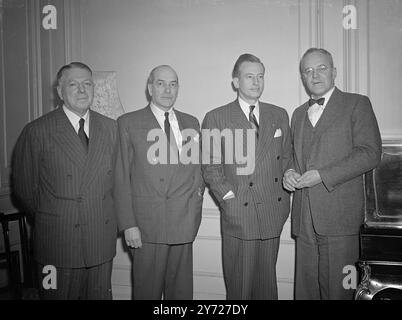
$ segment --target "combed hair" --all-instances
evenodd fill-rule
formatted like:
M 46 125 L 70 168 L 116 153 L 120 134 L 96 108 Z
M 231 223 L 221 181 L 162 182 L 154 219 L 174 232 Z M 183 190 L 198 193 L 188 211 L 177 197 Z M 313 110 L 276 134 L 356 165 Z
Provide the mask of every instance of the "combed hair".
M 247 53 L 244 54 L 240 55 L 235 64 L 232 73 L 232 78 L 238 78 L 239 76 L 239 70 L 242 63 L 245 62 L 260 63 L 263 67 L 265 71 L 265 67 L 264 65 L 259 58 L 251 54 Z
M 326 55 L 330 58 L 330 67 L 332 68 L 334 67 L 333 58 L 330 52 L 322 48 L 309 48 L 303 55 L 300 61 L 299 66 L 299 70 L 301 74 L 302 72 L 302 63 L 305 57 L 310 54 L 313 53 L 320 53 Z
M 72 62 L 69 64 L 65 65 L 60 68 L 57 74 L 57 82 L 60 83 L 60 81 L 65 71 L 68 70 L 75 68 L 84 69 L 90 72 L 91 76 L 92 75 L 92 71 L 90 67 L 87 65 L 81 62 Z

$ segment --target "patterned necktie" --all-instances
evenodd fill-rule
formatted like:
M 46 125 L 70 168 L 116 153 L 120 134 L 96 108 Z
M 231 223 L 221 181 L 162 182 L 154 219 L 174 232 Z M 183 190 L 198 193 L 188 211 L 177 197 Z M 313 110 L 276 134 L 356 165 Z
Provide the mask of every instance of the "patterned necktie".
M 316 100 L 312 99 L 309 100 L 309 106 L 308 113 L 309 119 L 313 127 L 315 127 L 323 112 L 323 107 L 322 107 L 325 101 L 325 98 L 321 98 Z
M 88 151 L 89 139 L 84 130 L 84 125 L 85 121 L 82 117 L 79 121 L 79 126 L 78 135 L 86 151 L 87 153 Z
M 252 105 L 250 107 L 249 117 L 249 121 L 254 130 L 255 130 L 257 139 L 258 139 L 259 135 L 259 126 L 256 118 L 253 112 L 253 111 L 255 107 L 256 106 Z

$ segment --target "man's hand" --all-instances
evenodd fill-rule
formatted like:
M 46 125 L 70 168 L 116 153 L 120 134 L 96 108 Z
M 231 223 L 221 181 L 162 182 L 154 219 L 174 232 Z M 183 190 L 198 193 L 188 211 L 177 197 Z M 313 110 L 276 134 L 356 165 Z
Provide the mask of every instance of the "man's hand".
M 283 187 L 287 190 L 291 192 L 294 192 L 298 183 L 299 183 L 301 176 L 301 175 L 294 170 L 290 170 L 286 171 L 283 177 Z
M 126 229 L 124 232 L 125 240 L 127 245 L 132 248 L 142 248 L 141 233 L 138 227 L 131 227 L 133 228 Z
M 304 173 L 299 180 L 298 184 L 295 186 L 297 189 L 308 188 L 312 187 L 322 182 L 322 180 L 318 171 L 316 170 L 311 170 Z

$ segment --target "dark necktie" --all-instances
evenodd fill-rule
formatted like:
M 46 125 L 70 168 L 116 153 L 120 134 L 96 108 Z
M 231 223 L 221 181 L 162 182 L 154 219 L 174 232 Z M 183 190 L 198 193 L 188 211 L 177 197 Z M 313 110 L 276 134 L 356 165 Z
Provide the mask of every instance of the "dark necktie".
M 308 102 L 309 106 L 311 106 L 317 103 L 319 105 L 323 105 L 325 101 L 325 98 L 320 98 L 316 100 L 311 98 L 310 98 Z
M 84 123 L 85 121 L 82 117 L 79 121 L 79 126 L 78 135 L 87 153 L 88 151 L 88 149 L 89 139 L 86 134 L 84 130 Z
M 249 121 L 254 130 L 255 130 L 257 139 L 258 139 L 259 135 L 259 126 L 256 118 L 253 112 L 253 111 L 255 107 L 256 106 L 252 105 L 250 107 L 249 117 Z
M 170 133 L 171 129 L 169 119 L 169 112 L 165 112 L 164 130 L 166 134 L 167 138 L 167 140 L 170 144 Z

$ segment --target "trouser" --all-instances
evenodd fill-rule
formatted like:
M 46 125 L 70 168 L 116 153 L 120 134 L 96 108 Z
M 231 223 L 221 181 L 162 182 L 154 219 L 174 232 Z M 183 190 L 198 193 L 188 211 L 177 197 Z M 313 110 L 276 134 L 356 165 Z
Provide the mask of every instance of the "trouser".
M 278 298 L 276 273 L 276 265 L 280 241 L 279 237 L 263 240 L 242 240 L 231 236 L 223 235 L 223 268 L 228 300 L 275 300 Z
M 54 282 L 53 273 L 52 269 L 48 270 L 47 273 L 43 273 L 45 265 L 37 263 L 39 278 L 39 295 L 41 299 L 48 300 L 111 300 L 112 298 L 111 282 L 112 264 L 112 259 L 111 261 L 96 266 L 85 268 L 55 268 L 56 282 Z
M 174 245 L 162 244 L 142 243 L 142 248 L 132 249 L 133 257 L 134 300 L 141 300 L 145 299 L 152 300 L 160 300 L 162 297 L 166 300 L 189 300 L 193 299 L 193 266 L 192 243 Z
M 301 220 L 300 234 L 296 239 L 296 273 L 295 296 L 296 300 L 348 300 L 353 299 L 354 294 L 354 290 L 348 288 L 349 286 L 345 278 L 350 272 L 350 268 L 343 269 L 347 266 L 354 267 L 359 257 L 359 240 L 358 235 L 338 236 L 326 236 L 317 234 L 314 227 L 308 197 L 306 197 L 304 203 Z

